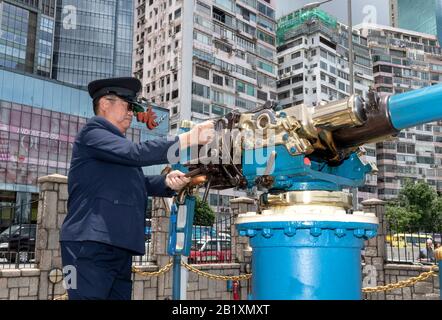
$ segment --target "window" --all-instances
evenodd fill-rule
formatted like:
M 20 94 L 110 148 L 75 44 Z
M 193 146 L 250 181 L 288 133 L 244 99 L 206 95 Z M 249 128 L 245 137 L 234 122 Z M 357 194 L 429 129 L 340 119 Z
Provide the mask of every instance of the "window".
M 290 97 L 290 90 L 288 90 L 283 92 L 279 94 L 278 95 L 278 99 L 281 100 L 285 99 Z
M 210 88 L 207 86 L 194 82 L 192 84 L 192 93 L 199 96 L 209 99 L 210 97 Z
M 213 83 L 218 85 L 223 86 L 223 79 L 224 79 L 223 77 L 216 74 L 213 74 Z
M 298 95 L 303 94 L 303 88 L 302 86 L 294 89 L 293 90 L 293 94 L 294 96 Z
M 204 44 L 209 45 L 210 45 L 212 41 L 211 42 L 211 37 L 205 34 L 198 31 L 194 30 L 194 39 Z
M 299 52 L 296 52 L 291 55 L 291 59 L 295 59 L 301 57 L 301 51 L 297 51 Z
M 257 66 L 263 70 L 268 71 L 266 72 L 274 73 L 274 66 L 271 64 L 264 62 L 260 60 L 257 60 Z
M 239 80 L 237 80 L 236 83 L 236 89 L 238 92 L 245 93 L 245 83 Z
M 303 63 L 299 63 L 293 66 L 293 70 L 298 70 L 303 68 Z
M 261 100 L 267 101 L 268 99 L 268 94 L 265 92 L 258 90 L 257 91 L 257 98 Z
M 195 75 L 199 77 L 203 78 L 207 80 L 209 80 L 209 69 L 204 68 L 199 66 L 196 66 L 195 71 Z
M 225 83 L 227 87 L 233 88 L 234 86 L 234 79 L 228 76 L 225 76 Z
M 270 18 L 275 19 L 275 12 L 272 8 L 268 7 L 260 2 L 258 2 L 257 5 L 258 5 L 257 8 L 259 12 L 266 16 Z
M 274 37 L 263 32 L 259 30 L 257 30 L 257 35 L 258 39 L 259 39 L 269 44 L 274 45 L 275 45 L 275 39 Z
M 179 9 L 175 10 L 174 15 L 175 19 L 179 18 L 181 15 L 181 8 L 177 8 Z
M 191 107 L 191 111 L 207 115 L 210 115 L 210 105 L 199 101 L 193 100 L 192 99 Z
M 292 84 L 303 81 L 303 76 L 304 75 L 301 74 L 297 75 L 291 78 L 291 80 Z

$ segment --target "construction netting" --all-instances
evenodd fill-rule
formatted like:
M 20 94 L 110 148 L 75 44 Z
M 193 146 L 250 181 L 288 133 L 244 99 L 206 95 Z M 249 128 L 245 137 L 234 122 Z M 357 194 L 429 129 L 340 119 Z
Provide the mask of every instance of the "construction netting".
M 324 11 L 316 8 L 317 9 L 304 10 L 300 10 L 293 12 L 278 19 L 277 26 L 277 36 L 278 44 L 284 43 L 285 37 L 289 31 L 294 29 L 302 25 L 308 21 L 319 20 L 327 26 L 333 29 L 337 27 L 337 19 Z

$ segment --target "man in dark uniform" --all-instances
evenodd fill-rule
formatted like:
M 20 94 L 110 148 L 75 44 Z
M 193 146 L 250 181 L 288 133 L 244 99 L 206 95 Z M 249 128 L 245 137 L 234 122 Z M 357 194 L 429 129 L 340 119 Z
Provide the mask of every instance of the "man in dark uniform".
M 168 163 L 168 148 L 184 149 L 191 145 L 191 136 L 197 136 L 196 144 L 205 144 L 210 142 L 211 136 L 199 134 L 213 129 L 213 122 L 209 121 L 197 125 L 189 132 L 170 139 L 158 139 L 134 144 L 123 135 L 130 126 L 133 116 L 132 102 L 141 88 L 141 82 L 134 78 L 117 78 L 99 80 L 91 82 L 88 87 L 93 103 L 95 116 L 91 118 L 78 134 L 74 144 L 71 165 L 68 177 L 68 214 L 63 223 L 60 236 L 62 260 L 63 266 L 73 267 L 75 271 L 71 276 L 72 283 L 67 283 L 69 299 L 130 299 L 132 288 L 131 274 L 132 256 L 145 254 L 144 231 L 144 218 L 147 202 L 147 196 L 172 196 L 190 181 L 181 171 L 173 171 L 166 176 L 144 176 L 141 167 Z

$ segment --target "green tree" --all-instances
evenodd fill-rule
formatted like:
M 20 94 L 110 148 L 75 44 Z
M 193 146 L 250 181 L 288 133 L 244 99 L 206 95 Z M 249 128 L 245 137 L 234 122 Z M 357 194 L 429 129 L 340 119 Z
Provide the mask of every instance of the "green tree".
M 203 201 L 202 200 L 201 198 L 197 196 L 196 198 L 195 213 L 193 224 L 195 225 L 206 226 L 211 226 L 214 224 L 215 220 L 215 214 L 213 210 L 207 202 Z
M 440 225 L 442 216 L 442 199 L 427 183 L 421 182 L 415 183 L 410 180 L 407 180 L 403 189 L 401 190 L 397 201 L 388 205 L 386 209 L 386 216 L 392 228 L 393 229 L 398 232 L 414 232 L 420 230 L 431 232 L 432 231 L 436 231 Z

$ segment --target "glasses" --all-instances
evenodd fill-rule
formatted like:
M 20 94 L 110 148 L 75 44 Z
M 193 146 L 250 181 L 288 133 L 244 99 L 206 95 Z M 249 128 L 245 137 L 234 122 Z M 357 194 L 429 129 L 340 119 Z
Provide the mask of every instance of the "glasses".
M 134 110 L 134 108 L 132 104 L 122 99 L 118 98 L 106 98 L 106 100 L 111 101 L 115 101 L 113 102 L 118 101 L 123 102 L 127 104 L 127 112 L 133 112 Z

